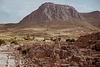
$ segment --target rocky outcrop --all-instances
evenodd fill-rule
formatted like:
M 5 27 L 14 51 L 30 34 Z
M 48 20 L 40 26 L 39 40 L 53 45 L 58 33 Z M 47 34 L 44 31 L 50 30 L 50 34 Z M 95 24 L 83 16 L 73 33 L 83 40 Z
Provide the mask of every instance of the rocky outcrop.
M 100 33 L 99 32 L 97 33 L 93 33 L 88 35 L 82 36 L 77 40 L 74 44 L 81 47 L 85 47 L 93 45 L 97 45 L 96 46 L 98 45 L 99 46 L 100 42 Z M 97 47 L 99 48 L 100 48 L 100 47 Z
M 76 19 L 82 21 L 84 21 L 84 18 L 78 13 L 80 12 L 78 12 L 72 7 L 67 5 L 63 5 L 51 3 L 46 3 L 42 4 L 36 11 L 34 11 L 30 14 L 24 18 L 22 18 L 24 19 L 19 22 L 22 23 L 37 21 L 44 21 L 49 22 L 47 21 L 61 20 L 65 21 L 66 20 L 70 20 L 68 19 L 72 20 L 70 19 Z

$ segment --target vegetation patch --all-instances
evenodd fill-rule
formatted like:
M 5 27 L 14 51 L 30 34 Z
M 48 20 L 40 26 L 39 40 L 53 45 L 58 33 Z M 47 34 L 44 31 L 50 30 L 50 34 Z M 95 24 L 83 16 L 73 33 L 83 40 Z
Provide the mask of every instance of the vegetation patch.
M 10 44 L 14 44 L 18 45 L 18 42 L 15 40 L 14 40 L 10 42 L 12 43 Z
M 5 44 L 5 41 L 1 39 L 0 40 L 0 45 L 3 44 Z
M 75 42 L 75 39 L 66 39 L 66 42 Z
M 22 50 L 22 54 L 27 54 L 27 52 L 31 49 L 29 48 Z
M 93 43 L 97 43 L 100 42 L 100 40 L 94 40 Z

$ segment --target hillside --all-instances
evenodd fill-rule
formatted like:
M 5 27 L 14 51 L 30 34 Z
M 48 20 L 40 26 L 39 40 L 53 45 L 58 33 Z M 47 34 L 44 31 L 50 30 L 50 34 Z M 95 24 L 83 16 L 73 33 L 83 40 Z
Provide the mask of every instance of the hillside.
M 81 14 L 85 19 L 87 22 L 96 27 L 100 28 L 100 11 L 92 11 L 94 12 L 86 13 L 81 13 Z
M 80 47 L 85 47 L 86 49 L 87 45 L 89 48 L 92 44 L 92 46 L 96 45 L 99 46 L 99 48 L 100 50 L 100 45 L 99 45 L 100 43 L 100 32 L 96 33 L 94 33 L 83 36 L 80 37 L 74 44 Z M 98 45 L 98 43 L 99 43 L 99 44 Z

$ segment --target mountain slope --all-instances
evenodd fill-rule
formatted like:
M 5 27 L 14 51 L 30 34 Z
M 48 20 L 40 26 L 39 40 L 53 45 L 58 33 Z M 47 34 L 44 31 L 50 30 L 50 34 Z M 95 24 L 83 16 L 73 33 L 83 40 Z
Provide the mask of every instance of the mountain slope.
M 100 28 L 100 11 L 93 11 L 95 12 L 85 13 L 81 13 L 81 14 L 85 19 L 87 22 L 96 27 Z
M 36 11 L 34 11 L 30 14 L 24 18 L 22 18 L 24 19 L 19 22 L 22 23 L 27 23 L 37 21 L 44 21 L 45 22 L 57 20 L 63 20 L 63 21 L 67 20 L 71 19 L 70 20 L 74 18 L 75 19 L 82 21 L 84 21 L 84 18 L 72 7 L 67 5 L 63 5 L 50 3 L 46 3 L 42 4 Z
M 98 33 L 94 33 L 83 36 L 80 37 L 74 44 L 81 47 L 87 47 L 88 46 L 97 44 L 99 41 L 99 45 L 100 43 L 100 32 L 96 32 Z M 99 47 L 100 50 L 100 45 Z

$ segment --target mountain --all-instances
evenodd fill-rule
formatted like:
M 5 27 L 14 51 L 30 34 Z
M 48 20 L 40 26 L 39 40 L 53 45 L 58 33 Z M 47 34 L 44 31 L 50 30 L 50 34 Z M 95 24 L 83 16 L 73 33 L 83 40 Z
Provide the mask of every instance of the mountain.
M 92 11 L 94 12 L 86 13 L 81 13 L 81 14 L 85 19 L 87 22 L 96 27 L 100 28 L 100 11 Z
M 19 22 L 15 27 L 20 28 L 27 28 L 32 27 L 30 28 L 34 27 L 47 28 L 51 28 L 55 29 L 56 27 L 56 29 L 60 28 L 58 29 L 71 28 L 80 27 L 86 29 L 87 31 L 87 29 L 91 30 L 92 29 L 97 29 L 88 23 L 86 23 L 86 21 L 82 15 L 80 14 L 82 13 L 80 13 L 72 7 L 67 5 L 63 5 L 51 3 L 45 3 L 43 4 L 39 7 L 39 8 L 28 15 Z
M 50 37 L 48 36 L 64 36 L 64 38 L 66 34 L 66 37 L 70 37 L 75 38 L 79 37 L 81 35 L 93 32 L 95 32 L 99 29 L 95 27 L 89 23 L 86 22 L 89 21 L 89 22 L 91 21 L 87 19 L 90 17 L 91 17 L 89 13 L 88 17 L 87 14 L 80 13 L 72 7 L 67 5 L 63 5 L 51 3 L 45 3 L 43 4 L 39 7 L 39 8 L 28 15 L 22 19 L 19 23 L 13 24 L 6 24 L 0 25 L 0 29 L 3 31 L 0 31 L 2 36 L 3 34 L 4 36 L 3 38 L 7 37 L 5 36 L 9 37 L 7 36 L 11 37 L 16 35 L 17 36 L 25 36 L 27 34 L 38 36 L 44 37 L 46 36 Z M 94 17 L 93 19 L 95 19 Z M 5 35 L 6 34 L 8 35 Z
M 82 21 L 84 21 L 84 19 L 80 14 L 80 13 L 76 11 L 73 7 L 67 5 L 63 5 L 51 3 L 45 3 L 41 5 L 38 9 L 34 11 L 30 14 L 24 18 L 22 18 L 24 19 L 19 22 L 22 23 L 27 23 L 37 21 L 42 21 L 46 22 L 58 20 L 63 20 L 63 21 L 75 19 Z

